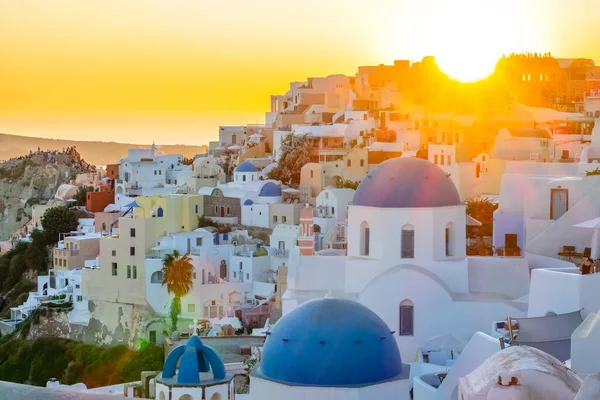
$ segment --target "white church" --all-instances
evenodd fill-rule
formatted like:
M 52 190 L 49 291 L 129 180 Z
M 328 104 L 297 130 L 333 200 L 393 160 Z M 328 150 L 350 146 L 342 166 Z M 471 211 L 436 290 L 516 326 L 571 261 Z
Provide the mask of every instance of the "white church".
M 490 331 L 491 321 L 527 315 L 527 302 L 520 299 L 529 293 L 529 267 L 524 257 L 466 257 L 466 219 L 465 204 L 461 202 L 457 189 L 448 175 L 433 163 L 417 158 L 396 158 L 382 163 L 365 177 L 359 186 L 348 209 L 348 242 L 347 255 L 329 251 L 323 255 L 300 256 L 298 248 L 290 257 L 286 291 L 283 297 L 283 311 L 284 315 L 306 301 L 325 296 L 355 300 L 375 312 L 390 328 L 401 352 L 402 360 L 414 361 L 417 349 L 429 338 L 448 332 L 467 342 L 475 331 Z M 301 224 L 301 232 L 311 232 L 311 221 L 303 220 Z

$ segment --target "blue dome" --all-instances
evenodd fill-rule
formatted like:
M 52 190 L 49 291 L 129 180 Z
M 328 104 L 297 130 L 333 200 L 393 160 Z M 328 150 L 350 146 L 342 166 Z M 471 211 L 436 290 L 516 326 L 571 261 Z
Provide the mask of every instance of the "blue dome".
M 426 208 L 461 205 L 461 201 L 456 187 L 449 176 L 438 166 L 426 160 L 418 158 L 395 158 L 383 162 L 373 170 L 362 180 L 355 193 L 352 204 L 355 205 L 384 208 Z
M 253 201 L 251 199 L 247 199 L 243 204 L 244 205 L 253 205 Z
M 235 170 L 235 172 L 257 172 L 257 167 L 256 169 L 255 165 L 248 161 L 245 161 L 240 164 L 239 164 Z
M 214 380 L 221 380 L 226 378 L 226 373 L 224 363 L 216 351 L 210 347 L 203 345 L 198 336 L 192 336 L 185 345 L 180 346 L 173 349 L 165 361 L 163 371 L 161 375 L 161 381 L 166 381 L 172 385 L 196 385 L 200 384 L 200 373 L 212 371 Z M 177 362 L 181 359 L 176 379 L 175 378 Z
M 383 320 L 364 305 L 350 300 L 325 298 L 309 301 L 299 306 L 279 320 L 272 329 L 263 348 L 262 361 L 257 375 L 267 379 L 284 383 L 317 386 L 348 386 L 372 384 L 387 380 L 398 376 L 402 371 L 401 357 L 393 334 Z
M 263 185 L 260 191 L 259 196 L 262 197 L 273 197 L 282 196 L 282 190 L 280 186 L 272 182 L 267 182 L 267 183 Z

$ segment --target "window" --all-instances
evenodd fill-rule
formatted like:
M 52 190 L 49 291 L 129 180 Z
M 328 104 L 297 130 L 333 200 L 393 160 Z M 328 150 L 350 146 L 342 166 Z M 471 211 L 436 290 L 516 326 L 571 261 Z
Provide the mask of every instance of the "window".
M 193 278 L 195 281 L 196 277 L 196 272 L 193 272 Z
M 452 161 L 452 156 L 448 155 L 447 158 L 447 165 L 451 165 Z
M 408 299 L 404 299 L 400 304 L 399 309 L 399 336 L 410 336 L 414 335 L 414 303 Z
M 157 170 L 154 170 L 154 174 L 156 177 L 157 173 Z
M 130 228 L 130 237 L 135 237 L 136 235 L 135 228 Z
M 78 295 L 77 298 L 77 302 L 81 302 L 83 301 L 83 297 L 80 295 Z
M 277 223 L 277 217 L 275 214 L 273 217 L 273 223 Z
M 368 223 L 364 220 L 361 224 L 360 250 L 360 255 L 367 256 L 369 255 L 370 249 L 370 232 Z
M 436 153 L 434 156 L 434 164 L 438 165 L 436 164 L 438 164 L 438 156 Z
M 454 233 L 453 224 L 454 223 L 450 222 L 446 225 L 445 232 L 445 242 L 446 256 L 451 256 L 453 255 L 454 243 Z
M 282 222 L 285 223 L 287 222 L 287 220 L 286 216 L 282 216 Z
M 246 182 L 244 181 L 246 181 L 246 177 L 244 174 L 242 177 L 242 181 Z
M 347 161 L 347 167 L 351 167 L 351 161 L 349 158 Z
M 364 167 L 364 161 L 362 158 L 360 161 L 360 166 L 363 167 Z
M 246 273 L 246 279 L 249 280 L 249 273 Z
M 163 278 L 163 272 L 161 271 L 155 271 L 151 276 L 151 283 L 156 284 L 162 284 Z
M 58 258 L 55 258 L 54 263 L 54 265 L 59 265 Z
M 161 207 L 159 207 L 157 211 L 157 216 L 159 217 L 163 217 L 164 213 L 163 208 Z
M 80 289 L 80 285 L 78 284 L 76 284 L 75 287 L 75 289 Z
M 229 215 L 230 215 L 231 211 L 230 207 L 227 207 L 226 214 Z
M 113 257 L 116 256 L 116 250 L 112 250 L 112 255 Z
M 196 239 L 196 246 L 198 247 L 202 246 L 202 238 L 198 237 Z
M 135 247 L 130 247 L 130 256 L 135 256 Z
M 335 215 L 335 206 L 334 208 L 332 205 L 331 210 L 332 215 Z
M 188 304 L 188 313 L 195 313 L 195 304 Z
M 113 261 L 112 266 L 112 276 L 117 276 L 117 263 L 114 263 Z
M 444 165 L 445 157 L 446 156 L 442 155 L 440 157 L 440 165 Z
M 137 266 L 134 265 L 133 268 L 133 279 L 137 279 Z
M 314 173 L 312 169 L 310 172 L 310 177 L 313 178 L 314 177 Z
M 127 265 L 127 279 L 130 279 L 131 277 L 131 266 L 129 265 Z
M 159 175 L 162 175 L 162 170 L 159 170 Z
M 199 207 L 196 203 L 195 208 L 195 213 L 198 214 L 199 212 Z
M 235 270 L 233 273 L 233 278 L 236 279 L 237 279 L 237 273 Z
M 412 225 L 406 225 L 402 228 L 401 237 L 401 258 L 414 258 L 414 229 Z
M 239 262 L 239 270 L 241 271 L 243 268 L 243 262 Z

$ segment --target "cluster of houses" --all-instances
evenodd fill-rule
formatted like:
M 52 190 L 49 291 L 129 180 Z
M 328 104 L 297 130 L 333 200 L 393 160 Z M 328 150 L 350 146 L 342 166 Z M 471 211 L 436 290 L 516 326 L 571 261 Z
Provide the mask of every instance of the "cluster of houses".
M 292 83 L 287 94 L 272 97 L 265 124 L 220 128 L 219 139 L 189 165 L 181 155 L 161 155 L 155 148 L 130 150 L 127 157 L 95 174 L 83 175 L 58 190 L 55 204 L 68 203 L 79 185 L 96 187 L 88 196 L 86 208 L 95 218 L 80 220 L 78 231 L 66 233 L 53 252 L 50 275 L 38 277 L 38 288 L 23 305 L 13 309 L 12 321 L 19 321 L 50 297 L 63 295 L 74 303 L 68 323 L 87 326 L 97 303 L 149 306 L 155 316 L 168 316 L 171 297 L 162 283 L 163 258 L 175 251 L 190 255 L 194 270 L 192 291 L 181 299 L 181 331 L 193 320 L 209 320 L 214 326 L 236 317 L 242 325 L 261 329 L 266 338 L 261 362 L 251 375 L 250 394 L 234 397 L 260 399 L 303 398 L 308 387 L 317 398 L 472 399 L 573 398 L 587 386 L 581 378 L 600 373 L 599 275 L 581 275 L 577 266 L 586 258 L 600 259 L 600 125 L 585 115 L 517 105 L 476 115 L 429 115 L 403 101 L 401 87 L 405 62 L 391 66 L 361 67 L 355 77 L 336 75 Z M 229 368 L 195 336 L 170 356 L 153 386 L 156 399 L 177 398 L 234 398 Z M 466 199 L 487 197 L 497 204 L 490 243 L 506 252 L 483 256 L 467 256 L 467 226 L 479 223 L 466 214 Z M 308 163 L 301 167 L 299 185 L 268 178 L 282 157 L 282 142 L 289 136 L 308 139 L 313 149 Z M 142 335 L 150 342 L 161 343 L 166 339 L 160 322 L 147 320 Z M 591 89 L 584 101 L 585 113 L 600 109 L 600 95 Z M 32 225 L 39 228 L 45 206 L 35 206 Z M 199 361 L 211 366 L 213 377 L 204 377 Z

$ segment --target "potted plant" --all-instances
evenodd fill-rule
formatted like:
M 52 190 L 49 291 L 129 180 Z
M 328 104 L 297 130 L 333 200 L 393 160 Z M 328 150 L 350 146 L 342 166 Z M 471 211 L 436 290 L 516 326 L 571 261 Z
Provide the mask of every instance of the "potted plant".
M 504 250 L 503 246 L 500 246 L 496 248 L 496 253 L 497 255 L 502 257 L 503 255 L 504 257 Z
M 478 254 L 480 256 L 487 256 L 488 254 L 488 247 L 484 244 L 486 243 L 480 243 L 477 248 Z

